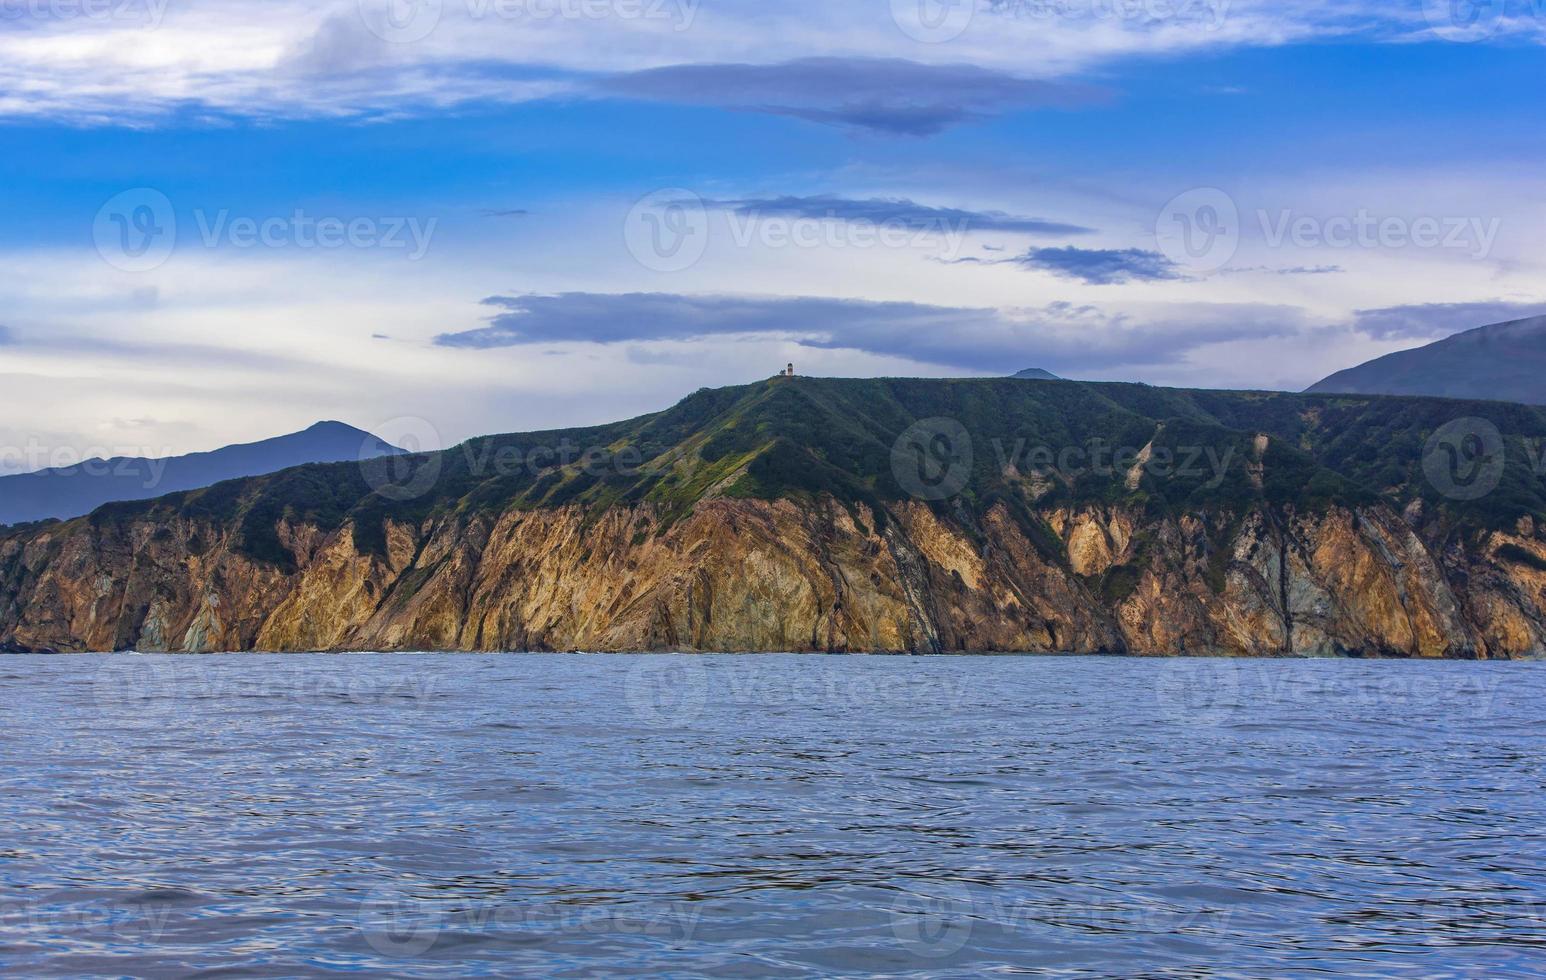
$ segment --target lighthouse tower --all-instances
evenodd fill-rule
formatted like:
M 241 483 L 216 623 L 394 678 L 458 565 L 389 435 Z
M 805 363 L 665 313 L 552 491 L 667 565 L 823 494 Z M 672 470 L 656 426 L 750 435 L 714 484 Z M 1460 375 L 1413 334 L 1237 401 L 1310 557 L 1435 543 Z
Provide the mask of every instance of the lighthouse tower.
M 791 361 L 787 366 L 785 373 L 786 377 L 792 378 L 795 376 L 794 367 Z

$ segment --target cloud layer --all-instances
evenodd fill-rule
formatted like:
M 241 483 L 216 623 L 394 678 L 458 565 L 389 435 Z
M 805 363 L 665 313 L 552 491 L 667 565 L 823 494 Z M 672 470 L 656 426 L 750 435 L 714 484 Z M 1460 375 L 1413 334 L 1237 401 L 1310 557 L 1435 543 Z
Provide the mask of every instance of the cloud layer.
M 706 206 L 734 211 L 745 216 L 839 221 L 894 226 L 916 231 L 995 232 L 1048 236 L 1093 234 L 1096 229 L 1042 218 L 1020 216 L 994 210 L 982 211 L 923 205 L 907 199 L 853 199 L 834 196 L 783 196 L 774 198 L 757 198 L 705 202 Z
M 621 97 L 713 106 L 794 117 L 813 122 L 899 135 L 928 136 L 971 119 L 1014 108 L 1087 105 L 1097 101 L 1100 93 L 1086 86 L 1022 78 L 1009 73 L 970 65 L 930 65 L 902 59 L 814 57 L 773 64 L 689 64 L 670 66 L 615 76 L 595 83 L 598 89 Z
M 1132 281 L 1149 282 L 1181 279 L 1186 278 L 1169 259 L 1157 252 L 1133 248 L 1116 250 L 1083 249 L 1072 246 L 1059 248 L 1039 248 L 1007 261 L 1028 269 L 1046 271 L 1063 278 L 1074 279 L 1092 285 L 1116 285 Z
M 108 4 L 20 4 L 9 7 L 0 34 L 0 116 L 57 116 L 95 124 L 193 111 L 262 118 L 418 114 L 465 102 L 508 102 L 590 92 L 779 113 L 825 124 L 899 134 L 930 134 L 979 115 L 1025 105 L 1058 104 L 1070 93 L 1058 82 L 1126 57 L 1168 56 L 1352 36 L 1397 43 L 1443 37 L 1421 9 L 1362 0 L 1209 0 L 1131 4 L 983 1 L 961 9 L 969 16 L 956 37 L 920 39 L 894 13 L 907 4 L 745 0 L 570 3 L 461 0 L 403 5 L 394 0 L 116 0 Z M 1542 41 L 1546 19 L 1516 14 L 1485 23 L 1489 38 Z
M 1376 340 L 1436 339 L 1479 327 L 1546 314 L 1546 305 L 1492 301 L 1486 302 L 1417 304 L 1355 311 L 1355 328 Z
M 698 341 L 715 338 L 780 337 L 809 348 L 857 351 L 947 368 L 994 373 L 1029 364 L 1075 372 L 1136 364 L 1171 364 L 1206 345 L 1288 335 L 1308 326 L 1306 314 L 1293 308 L 1243 304 L 1192 304 L 1149 311 L 1145 317 L 1059 302 L 1035 309 L 1006 310 L 810 297 L 694 296 L 664 293 L 565 293 L 554 295 L 495 296 L 483 302 L 499 310 L 484 328 L 440 335 L 439 346 L 476 349 L 569 343 L 603 344 Z

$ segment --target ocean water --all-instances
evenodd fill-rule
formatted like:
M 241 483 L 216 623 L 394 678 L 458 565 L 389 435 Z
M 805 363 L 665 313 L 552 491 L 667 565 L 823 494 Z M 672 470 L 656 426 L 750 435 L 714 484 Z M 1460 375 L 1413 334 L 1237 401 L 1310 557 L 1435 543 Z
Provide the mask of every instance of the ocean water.
M 297 655 L 180 657 L 0 657 L 5 729 L 0 744 L 0 973 L 29 976 L 539 975 L 952 977 L 993 973 L 1067 976 L 1541 976 L 1546 961 L 1546 665 L 1335 661 L 1137 661 L 1089 658 L 946 658 Z

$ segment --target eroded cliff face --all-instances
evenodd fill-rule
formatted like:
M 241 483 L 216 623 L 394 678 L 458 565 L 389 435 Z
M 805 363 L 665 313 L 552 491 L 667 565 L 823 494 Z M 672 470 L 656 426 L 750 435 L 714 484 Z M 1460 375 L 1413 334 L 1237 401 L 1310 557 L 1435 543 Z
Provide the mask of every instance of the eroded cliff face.
M 921 503 L 901 504 L 884 515 L 835 503 L 714 499 L 667 527 L 651 506 L 617 507 L 589 517 L 578 507 L 386 525 L 383 548 L 361 549 L 350 524 L 329 535 L 303 523 L 279 525 L 293 570 L 256 561 L 235 549 L 232 529 L 190 519 L 98 526 L 82 520 L 0 540 L 0 645 L 12 650 L 277 651 L 330 650 L 593 650 L 940 652 L 967 651 L 1500 658 L 1540 654 L 1546 647 L 1546 543 L 1532 524 L 1467 545 L 1427 542 L 1409 519 L 1382 507 L 1304 515 L 1264 511 L 1152 521 L 1121 507 L 1041 513 L 1050 534 L 1038 546 L 1002 505 L 980 517 L 939 515 Z

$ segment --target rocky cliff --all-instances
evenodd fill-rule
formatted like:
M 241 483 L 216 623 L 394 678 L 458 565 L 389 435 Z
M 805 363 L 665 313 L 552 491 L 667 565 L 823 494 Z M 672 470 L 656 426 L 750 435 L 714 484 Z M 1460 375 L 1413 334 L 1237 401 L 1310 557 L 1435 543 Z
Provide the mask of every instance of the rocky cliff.
M 312 467 L 0 535 L 0 645 L 12 650 L 600 650 L 937 652 L 991 651 L 1496 658 L 1536 655 L 1546 648 L 1546 536 L 1519 486 L 1462 506 L 1409 481 L 1362 491 L 1351 479 L 1371 470 L 1395 478 L 1394 459 L 1363 460 L 1361 449 L 1335 469 L 1320 439 L 1345 440 L 1353 429 L 1336 413 L 1375 408 L 1382 452 L 1404 439 L 1387 424 L 1407 411 L 1435 423 L 1456 405 L 1212 395 L 1066 383 L 939 381 L 935 399 L 909 407 L 918 390 L 889 390 L 894 405 L 868 405 L 869 424 L 849 428 L 842 383 L 800 381 L 695 396 L 710 401 L 613 427 L 469 445 L 389 473 L 355 466 Z M 1132 434 L 1134 450 L 1107 466 L 1038 465 L 1013 439 L 1049 437 L 1048 450 L 1089 442 L 1027 409 L 1053 397 L 1058 412 L 1083 405 L 1114 448 Z M 920 411 L 926 450 L 942 431 L 971 443 L 945 450 L 942 488 L 909 473 Z M 503 448 L 567 443 L 602 448 L 589 459 L 549 459 L 490 470 Z M 1196 454 L 1228 465 L 1188 476 L 1152 463 Z M 820 438 L 801 434 L 823 417 L 831 424 Z M 1248 413 L 1264 432 L 1230 427 Z M 1540 420 L 1508 416 L 1515 431 Z

